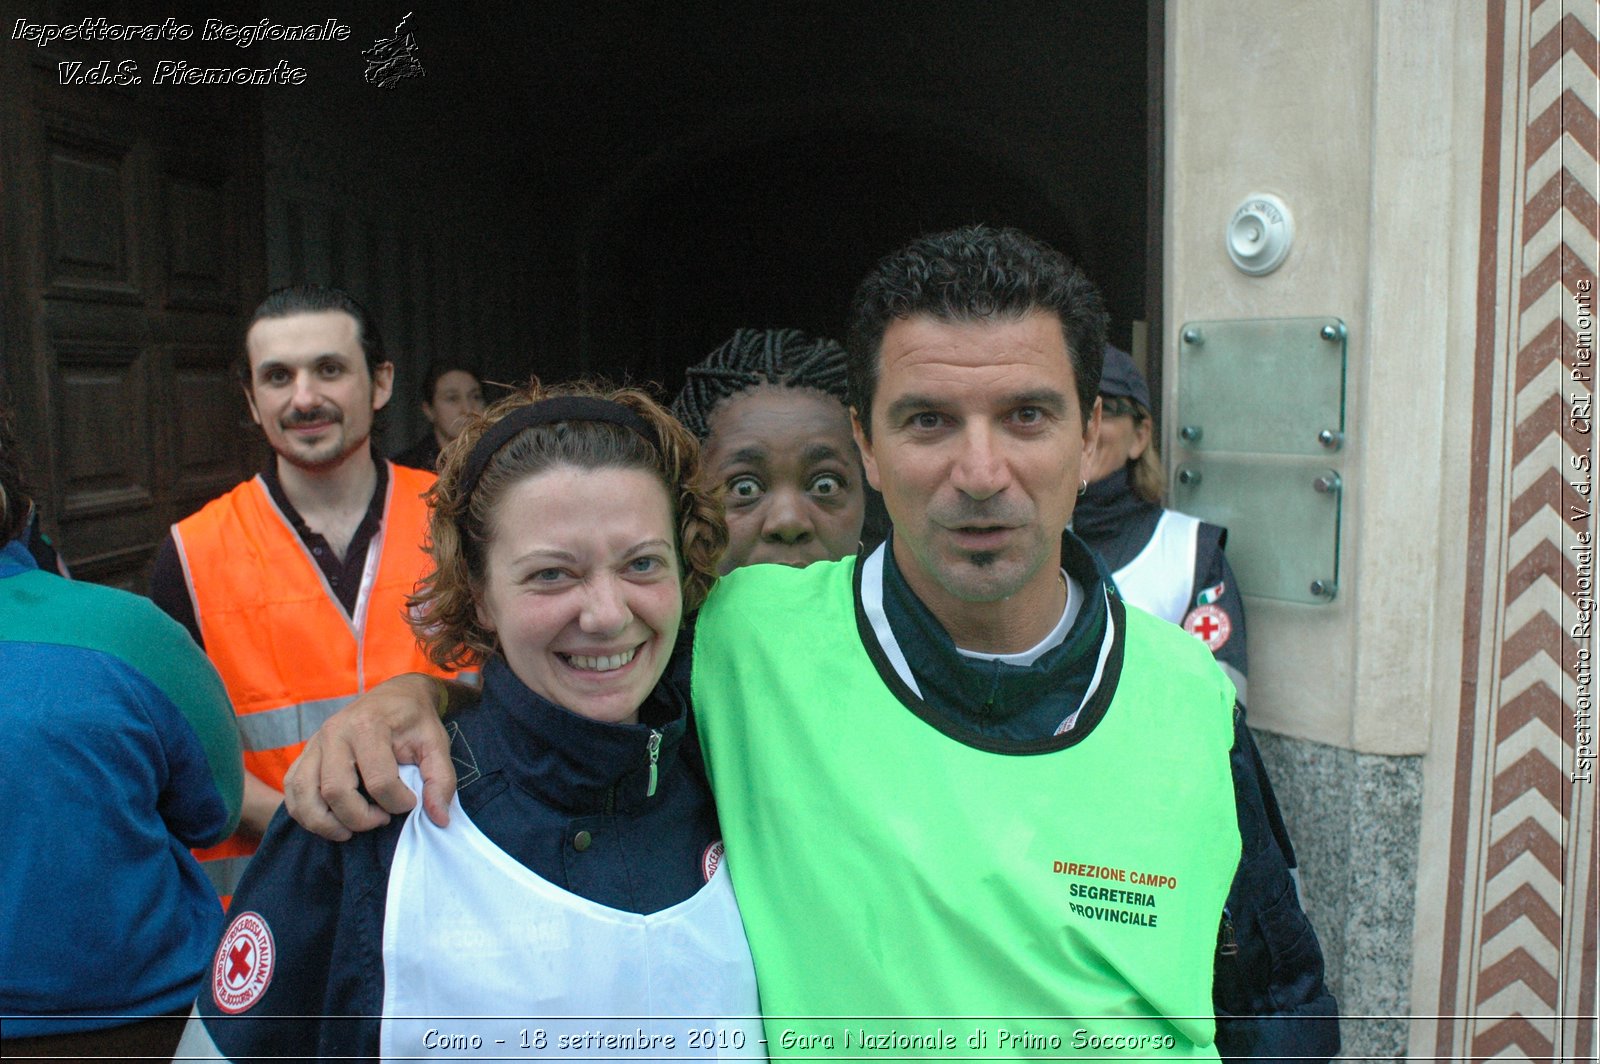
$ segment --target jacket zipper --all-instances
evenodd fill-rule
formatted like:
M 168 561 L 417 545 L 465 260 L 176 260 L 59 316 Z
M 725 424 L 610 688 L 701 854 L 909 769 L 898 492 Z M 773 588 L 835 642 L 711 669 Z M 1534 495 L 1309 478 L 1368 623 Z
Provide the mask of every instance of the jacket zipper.
M 661 730 L 652 729 L 647 742 L 648 765 L 647 798 L 655 795 L 658 785 L 658 766 L 660 749 L 663 737 Z M 615 810 L 616 798 L 618 785 L 613 784 L 607 793 L 603 811 L 604 815 L 612 815 Z
M 1231 920 L 1229 909 L 1224 907 L 1219 938 L 1218 955 L 1223 956 L 1232 956 L 1238 954 L 1238 948 L 1234 926 Z
M 656 793 L 658 784 L 658 769 L 659 753 L 662 740 L 662 733 L 658 730 L 652 729 L 647 744 L 647 749 L 649 760 L 649 770 L 646 797 L 652 797 Z

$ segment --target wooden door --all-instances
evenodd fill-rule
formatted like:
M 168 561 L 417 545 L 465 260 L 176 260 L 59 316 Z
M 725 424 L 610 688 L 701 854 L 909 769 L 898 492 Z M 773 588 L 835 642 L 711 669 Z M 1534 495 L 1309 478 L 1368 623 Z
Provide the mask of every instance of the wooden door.
M 234 373 L 243 317 L 265 290 L 259 97 L 250 87 L 114 86 L 60 85 L 58 62 L 104 56 L 8 43 L 0 53 L 0 386 L 16 408 L 27 463 L 44 521 L 77 577 L 142 591 L 153 551 L 169 525 L 253 470 L 256 450 Z

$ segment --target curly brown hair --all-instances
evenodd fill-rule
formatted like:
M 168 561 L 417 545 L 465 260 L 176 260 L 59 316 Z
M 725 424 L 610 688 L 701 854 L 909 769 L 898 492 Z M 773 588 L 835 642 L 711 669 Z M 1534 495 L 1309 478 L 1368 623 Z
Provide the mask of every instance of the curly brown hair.
M 500 400 L 475 417 L 440 454 L 438 478 L 428 495 L 430 510 L 428 550 L 434 565 L 409 601 L 412 626 L 432 661 L 444 668 L 472 667 L 485 661 L 496 650 L 495 636 L 478 621 L 476 594 L 483 589 L 491 520 L 507 490 L 529 477 L 555 467 L 639 469 L 656 475 L 667 488 L 676 521 L 684 613 L 698 609 L 716 578 L 720 559 L 729 541 L 720 495 L 700 482 L 700 447 L 693 435 L 648 394 L 638 388 L 615 388 L 599 381 L 581 381 L 546 387 L 535 378 L 523 389 Z M 655 431 L 659 449 L 629 428 L 605 422 L 575 420 L 533 426 L 519 433 L 493 455 L 469 496 L 462 492 L 466 467 L 473 448 L 489 429 L 512 412 L 544 400 L 564 396 L 604 399 L 627 407 Z

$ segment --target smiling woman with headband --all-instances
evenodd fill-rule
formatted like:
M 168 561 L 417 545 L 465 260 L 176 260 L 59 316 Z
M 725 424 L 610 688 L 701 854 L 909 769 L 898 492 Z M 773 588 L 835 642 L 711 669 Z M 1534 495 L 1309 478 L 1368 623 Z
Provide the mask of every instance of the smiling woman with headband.
M 347 846 L 330 844 L 279 816 L 246 874 L 183 1048 L 227 1057 L 410 1056 L 442 1047 L 493 1056 L 577 1049 L 587 1056 L 762 1055 L 753 968 L 722 857 L 718 823 L 681 689 L 667 675 L 683 617 L 705 598 L 728 538 L 719 504 L 698 485 L 699 453 L 693 437 L 643 392 L 579 385 L 548 389 L 535 384 L 475 418 L 445 450 L 430 501 L 433 569 L 412 601 L 413 625 L 434 661 L 482 664 L 483 694 L 477 704 L 445 718 L 461 786 L 447 829 L 414 814 Z M 421 776 L 408 767 L 402 778 L 420 793 Z

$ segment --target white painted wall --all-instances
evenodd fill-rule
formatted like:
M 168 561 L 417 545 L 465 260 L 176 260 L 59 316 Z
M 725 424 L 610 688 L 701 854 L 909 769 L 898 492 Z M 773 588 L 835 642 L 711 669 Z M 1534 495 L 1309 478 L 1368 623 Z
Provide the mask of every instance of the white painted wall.
M 1167 4 L 1166 336 L 1161 339 L 1168 409 L 1176 409 L 1178 337 L 1183 321 L 1335 315 L 1349 324 L 1345 477 L 1339 595 L 1332 605 L 1314 607 L 1249 597 L 1251 722 L 1259 728 L 1372 754 L 1427 753 L 1431 718 L 1457 707 L 1465 542 L 1462 529 L 1469 423 L 1477 221 L 1478 126 L 1482 120 L 1482 79 L 1463 58 L 1477 33 L 1481 72 L 1482 15 L 1469 5 L 1408 0 L 1184 0 Z M 1295 216 L 1296 242 L 1283 267 L 1262 278 L 1235 269 L 1224 251 L 1223 228 L 1241 200 L 1258 191 L 1280 195 Z M 1173 453 L 1175 419 L 1168 418 L 1166 452 Z

